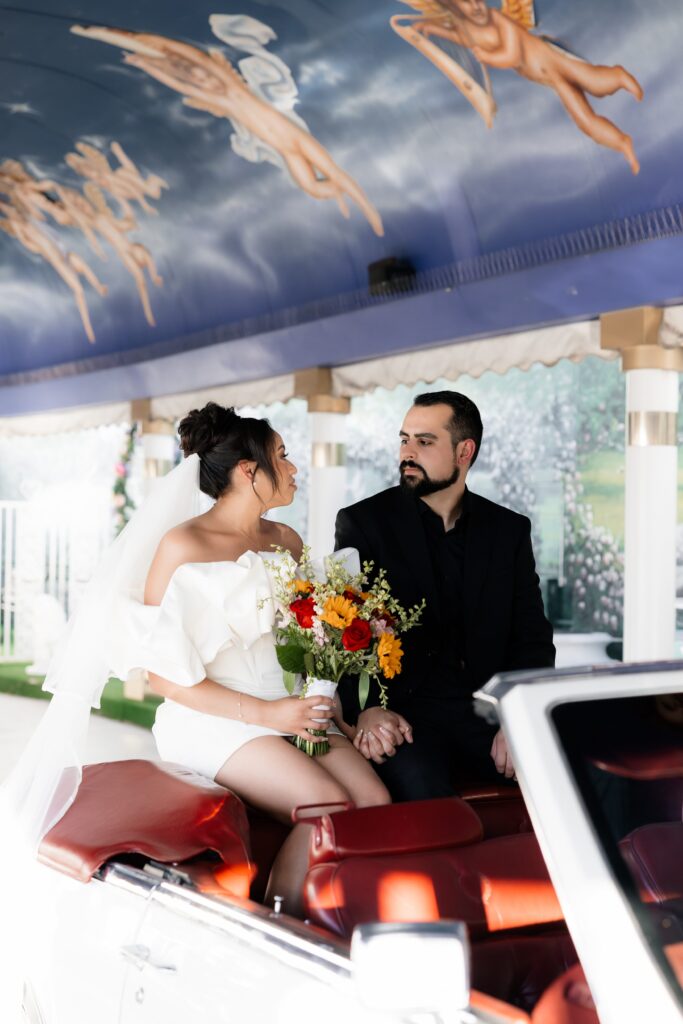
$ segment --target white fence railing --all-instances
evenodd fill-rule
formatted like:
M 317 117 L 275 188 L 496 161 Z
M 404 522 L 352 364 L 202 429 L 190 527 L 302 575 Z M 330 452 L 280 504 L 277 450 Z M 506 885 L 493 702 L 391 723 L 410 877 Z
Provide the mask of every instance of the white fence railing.
M 22 504 L 18 502 L 2 502 L 0 506 L 0 660 L 8 660 L 12 658 L 16 644 L 16 597 L 15 593 L 16 577 L 16 543 L 18 511 Z
M 33 661 L 42 642 L 53 635 L 78 602 L 81 590 L 91 575 L 103 547 L 109 539 L 111 526 L 110 505 L 100 501 L 89 504 L 87 517 L 78 516 L 79 502 L 60 508 L 32 502 L 2 501 L 0 505 L 0 661 Z

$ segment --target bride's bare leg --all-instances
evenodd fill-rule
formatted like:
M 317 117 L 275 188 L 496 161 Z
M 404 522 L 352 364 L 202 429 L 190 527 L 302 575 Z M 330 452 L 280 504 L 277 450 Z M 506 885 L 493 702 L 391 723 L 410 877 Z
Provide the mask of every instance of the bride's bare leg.
M 308 852 L 313 826 L 301 823 L 294 826 L 281 847 L 273 863 L 269 877 L 264 899 L 265 905 L 272 906 L 277 895 L 283 897 L 283 910 L 287 913 L 300 918 L 304 917 L 303 897 L 303 886 L 308 864 Z
M 285 823 L 291 823 L 291 814 L 295 807 L 306 804 L 346 802 L 351 799 L 348 789 L 323 768 L 318 761 L 308 757 L 284 739 L 276 736 L 266 736 L 252 740 L 234 753 L 222 767 L 215 777 L 218 783 L 234 791 L 249 803 L 271 814 Z M 295 917 L 302 914 L 302 889 L 308 861 L 307 853 L 311 827 L 301 824 L 295 826 L 282 848 L 273 866 L 266 899 L 276 894 L 285 897 L 284 909 Z
M 320 764 L 331 776 L 341 782 L 350 795 L 351 800 L 358 807 L 374 806 L 391 803 L 391 798 L 389 792 L 372 767 L 371 763 L 353 747 L 352 743 L 347 738 L 333 734 L 329 736 L 331 750 L 320 759 Z
M 390 794 L 369 763 L 344 736 L 331 735 L 329 739 L 331 750 L 315 762 L 321 767 L 347 791 L 350 798 L 357 807 L 374 806 L 391 802 Z M 283 890 L 293 879 L 297 894 L 302 893 L 308 858 L 311 827 L 300 823 L 292 831 L 283 845 L 273 866 L 266 893 L 266 903 L 272 903 L 274 895 L 284 895 Z

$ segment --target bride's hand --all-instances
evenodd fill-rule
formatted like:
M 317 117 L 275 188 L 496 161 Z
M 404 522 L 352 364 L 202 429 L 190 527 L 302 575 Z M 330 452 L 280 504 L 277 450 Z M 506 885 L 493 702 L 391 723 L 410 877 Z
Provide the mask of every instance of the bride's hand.
M 337 726 L 346 738 L 353 742 L 357 731 L 355 726 L 350 725 L 344 720 L 342 703 L 338 691 L 334 698 L 334 713 L 333 720 Z
M 307 740 L 314 738 L 309 730 L 326 730 L 329 726 L 335 711 L 334 701 L 330 698 L 322 696 L 312 696 L 307 698 L 287 697 L 272 701 L 265 702 L 267 706 L 263 708 L 262 724 L 286 734 L 293 734 Z

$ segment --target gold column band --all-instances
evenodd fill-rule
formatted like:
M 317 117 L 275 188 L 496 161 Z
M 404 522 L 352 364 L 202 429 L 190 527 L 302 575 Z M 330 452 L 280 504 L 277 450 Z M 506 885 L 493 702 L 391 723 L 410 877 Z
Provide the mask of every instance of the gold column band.
M 312 465 L 316 468 L 324 468 L 346 466 L 346 446 L 340 443 L 324 442 L 313 442 L 312 447 Z
M 640 447 L 655 446 L 677 446 L 677 414 L 673 412 L 646 411 L 628 413 L 628 445 Z

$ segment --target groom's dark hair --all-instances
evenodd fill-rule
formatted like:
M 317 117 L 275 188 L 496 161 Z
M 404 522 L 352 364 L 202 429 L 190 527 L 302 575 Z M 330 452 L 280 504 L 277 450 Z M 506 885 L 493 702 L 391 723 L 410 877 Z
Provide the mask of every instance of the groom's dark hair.
M 452 411 L 451 419 L 448 425 L 454 448 L 458 443 L 467 439 L 474 440 L 476 447 L 469 466 L 474 464 L 478 455 L 481 444 L 483 432 L 483 425 L 478 408 L 468 397 L 461 393 L 445 390 L 418 395 L 414 400 L 414 405 L 424 407 L 439 405 L 448 405 Z

